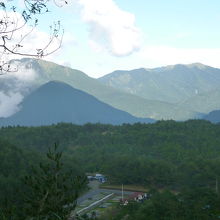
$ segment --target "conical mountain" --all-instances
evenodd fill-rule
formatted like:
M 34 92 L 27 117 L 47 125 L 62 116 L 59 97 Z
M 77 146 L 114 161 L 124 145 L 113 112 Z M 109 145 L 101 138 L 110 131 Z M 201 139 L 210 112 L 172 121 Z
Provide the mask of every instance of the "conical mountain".
M 13 125 L 32 126 L 50 125 L 55 123 L 64 122 L 69 122 L 77 124 L 94 123 L 123 124 L 121 123 L 149 122 L 154 122 L 150 119 L 137 118 L 127 113 L 120 110 L 114 108 L 100 101 L 94 97 L 84 92 L 74 88 L 67 84 L 60 82 L 56 81 L 52 81 L 45 84 L 41 86 L 24 99 L 24 101 L 22 102 L 20 111 L 8 118 L 0 120 L 0 124 L 3 126 Z

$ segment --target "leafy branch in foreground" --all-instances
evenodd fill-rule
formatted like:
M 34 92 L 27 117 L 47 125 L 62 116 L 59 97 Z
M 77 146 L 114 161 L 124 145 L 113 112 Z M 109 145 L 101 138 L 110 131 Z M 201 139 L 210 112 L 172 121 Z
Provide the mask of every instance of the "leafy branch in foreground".
M 24 9 L 19 12 L 17 7 L 13 0 L 6 1 L 0 1 L 0 74 L 4 74 L 6 72 L 10 72 L 17 71 L 17 67 L 12 65 L 9 60 L 11 55 L 16 56 L 27 56 L 37 58 L 41 58 L 49 55 L 53 53 L 59 49 L 61 45 L 64 31 L 61 27 L 60 21 L 54 22 L 54 25 L 50 25 L 50 31 L 47 38 L 43 40 L 44 44 L 41 44 L 42 39 L 39 39 L 39 35 L 33 42 L 33 37 L 31 37 L 31 33 L 35 30 L 39 23 L 39 16 L 46 13 L 50 12 L 48 6 L 49 0 L 23 0 L 24 4 Z M 67 3 L 67 1 L 61 0 L 53 0 L 54 4 L 59 7 Z M 34 44 L 37 48 L 32 48 Z
M 25 219 L 30 220 L 53 220 L 60 219 L 62 220 L 67 219 L 71 211 L 75 208 L 77 200 L 79 193 L 85 184 L 86 182 L 86 178 L 82 176 L 75 176 L 71 170 L 65 170 L 61 161 L 62 156 L 62 152 L 58 152 L 56 143 L 53 149 L 50 148 L 47 155 L 49 162 L 44 164 L 40 162 L 40 166 L 37 168 L 32 168 L 32 173 L 24 178 L 24 182 L 27 187 L 25 198 L 25 206 L 24 211 L 25 215 Z

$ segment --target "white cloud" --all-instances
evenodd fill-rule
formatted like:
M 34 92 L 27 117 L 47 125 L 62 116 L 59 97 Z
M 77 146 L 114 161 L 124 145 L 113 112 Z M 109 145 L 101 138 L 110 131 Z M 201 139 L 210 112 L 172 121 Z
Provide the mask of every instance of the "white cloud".
M 125 11 L 119 8 L 113 0 L 74 0 L 80 6 L 81 10 L 81 16 L 84 22 L 88 24 L 89 28 L 90 45 L 98 51 L 103 50 L 107 50 L 111 54 L 115 56 L 125 56 L 130 54 L 140 49 L 141 43 L 140 44 L 141 33 L 139 29 L 135 25 L 135 18 L 134 14 Z
M 23 98 L 23 96 L 19 93 L 13 93 L 6 94 L 2 92 L 0 92 L 0 117 L 8 117 L 12 115 L 17 111 L 19 110 L 19 105 L 21 102 Z
M 219 59 L 220 53 L 220 48 L 177 48 L 165 46 L 146 46 L 139 54 L 139 56 L 142 61 L 145 65 L 143 66 L 154 67 L 169 65 L 173 65 L 182 63 L 183 64 L 197 63 L 198 62 L 215 67 L 220 67 Z
M 29 93 L 29 91 L 34 88 L 32 88 L 34 83 L 38 76 L 38 75 L 31 67 L 24 63 L 22 65 L 18 60 L 11 65 L 14 65 L 18 67 L 18 71 L 14 72 L 8 72 L 7 74 L 3 75 L 0 76 L 1 78 L 0 85 L 1 89 L 0 94 L 0 117 L 8 117 L 15 113 L 19 110 L 19 105 L 23 99 L 25 95 Z

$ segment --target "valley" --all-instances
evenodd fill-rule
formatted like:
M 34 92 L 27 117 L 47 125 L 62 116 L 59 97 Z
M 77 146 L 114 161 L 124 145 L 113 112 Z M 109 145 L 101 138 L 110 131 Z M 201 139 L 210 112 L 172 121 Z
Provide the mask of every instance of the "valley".
M 17 60 L 23 71 L 30 71 L 33 75 L 21 84 L 20 79 L 9 76 L 3 77 L 1 91 L 7 98 L 10 90 L 12 97 L 16 94 L 21 100 L 15 103 L 9 116 L 0 118 L 0 133 L 1 159 L 0 168 L 4 171 L 0 177 L 1 194 L 0 205 L 5 216 L 9 216 L 13 207 L 15 218 L 23 218 L 20 209 L 26 207 L 25 196 L 25 191 L 30 190 L 29 186 L 24 184 L 22 179 L 26 175 L 35 175 L 31 167 L 36 166 L 43 170 L 44 175 L 53 175 L 45 171 L 51 166 L 42 164 L 46 163 L 47 159 L 57 163 L 56 167 L 65 165 L 64 171 L 72 173 L 63 179 L 68 180 L 72 174 L 79 182 L 77 194 L 73 199 L 72 217 L 79 214 L 79 218 L 106 220 L 112 216 L 116 220 L 128 215 L 130 219 L 140 219 L 149 211 L 149 207 L 153 207 L 158 211 L 151 213 L 156 217 L 159 209 L 169 210 L 165 202 L 158 207 L 158 201 L 164 200 L 172 204 L 171 212 L 175 214 L 174 220 L 180 217 L 178 206 L 187 214 L 189 197 L 193 196 L 205 206 L 213 201 L 212 209 L 200 215 L 205 220 L 210 213 L 217 212 L 219 179 L 219 131 L 220 116 L 219 111 L 219 70 L 199 64 L 171 66 L 153 69 L 140 69 L 132 71 L 117 71 L 99 79 L 92 78 L 80 71 L 45 61 L 30 59 Z M 85 173 L 97 172 L 106 174 L 108 182 L 98 188 L 88 191 Z M 142 201 L 130 199 L 137 191 L 141 193 L 146 193 L 147 197 Z M 58 162 L 59 152 L 51 151 L 53 144 L 58 146 L 63 155 L 62 163 Z M 200 212 L 196 209 L 188 213 L 186 219 L 197 218 Z M 126 203 L 120 201 L 122 195 L 119 189 L 122 184 L 124 188 L 124 196 Z M 35 181 L 44 181 L 50 176 L 45 176 Z M 166 211 L 162 214 L 170 216 Z M 14 203 L 15 197 L 20 198 Z

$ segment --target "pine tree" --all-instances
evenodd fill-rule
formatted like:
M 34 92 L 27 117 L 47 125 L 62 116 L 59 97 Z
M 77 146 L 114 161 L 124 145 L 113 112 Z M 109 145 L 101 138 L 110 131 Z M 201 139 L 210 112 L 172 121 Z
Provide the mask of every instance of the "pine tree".
M 25 198 L 25 206 L 24 211 L 25 215 L 25 219 L 30 220 L 67 220 L 71 212 L 75 208 L 78 196 L 83 186 L 86 182 L 86 178 L 82 176 L 77 176 L 73 174 L 71 170 L 66 170 L 63 165 L 61 161 L 62 156 L 62 152 L 59 152 L 56 143 L 53 149 L 50 148 L 47 154 L 48 163 L 40 163 L 40 166 L 36 168 L 32 167 L 32 173 L 24 178 L 24 182 L 27 187 Z

